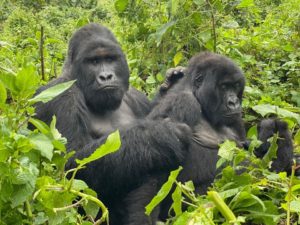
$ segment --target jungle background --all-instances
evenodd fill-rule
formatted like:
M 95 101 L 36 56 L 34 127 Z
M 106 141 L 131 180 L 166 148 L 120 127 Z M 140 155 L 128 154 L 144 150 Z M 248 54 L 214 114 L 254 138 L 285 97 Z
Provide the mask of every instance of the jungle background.
M 163 80 L 167 69 L 178 65 L 185 66 L 191 57 L 201 51 L 212 51 L 228 56 L 242 68 L 247 80 L 243 103 L 244 118 L 249 128 L 248 137 L 256 143 L 256 129 L 253 125 L 264 117 L 274 115 L 286 121 L 293 136 L 295 152 L 300 152 L 300 0 L 115 0 L 36 0 L 0 0 L 0 194 L 0 224 L 96 224 L 105 223 L 107 218 L 107 210 L 95 193 L 82 181 L 66 178 L 66 174 L 75 171 L 64 171 L 64 166 L 70 155 L 65 149 L 66 141 L 55 128 L 55 118 L 50 126 L 33 119 L 35 102 L 49 100 L 67 88 L 61 86 L 37 99 L 32 96 L 39 86 L 60 75 L 66 53 L 68 40 L 76 29 L 90 22 L 96 22 L 107 26 L 116 36 L 127 58 L 131 73 L 130 83 L 147 94 L 149 98 L 153 97 L 158 86 Z M 169 191 L 174 183 L 176 188 L 173 194 L 172 217 L 166 224 L 299 224 L 300 204 L 300 181 L 293 172 L 291 176 L 281 173 L 273 173 L 268 170 L 270 157 L 260 161 L 253 157 L 253 151 L 240 151 L 233 143 L 227 142 L 220 149 L 220 156 L 227 165 L 206 196 L 194 196 L 192 183 L 183 184 L 176 181 L 176 174 L 180 171 L 174 171 L 158 195 L 147 208 L 148 213 Z M 244 173 L 236 175 L 236 169 L 245 158 L 256 163 L 255 167 L 249 166 Z M 276 152 L 276 134 L 271 141 L 270 156 Z M 38 127 L 34 132 L 27 129 L 28 121 Z M 79 205 L 83 206 L 86 215 L 81 215 L 76 212 Z M 107 147 L 102 146 L 102 156 L 110 152 L 108 143 Z M 78 168 L 97 158 L 92 158 L 78 164 Z M 108 142 L 118 143 L 118 138 L 116 134 Z M 102 210 L 102 217 L 95 220 L 98 210 Z M 189 204 L 189 210 L 182 210 L 182 204 Z

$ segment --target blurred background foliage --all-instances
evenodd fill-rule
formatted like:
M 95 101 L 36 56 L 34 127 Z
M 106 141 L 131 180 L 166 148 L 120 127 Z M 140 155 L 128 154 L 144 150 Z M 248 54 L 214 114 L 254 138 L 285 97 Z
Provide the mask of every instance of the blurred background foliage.
M 105 1 L 89 0 L 40 0 L 36 1 L 22 0 L 0 0 L 0 70 L 17 70 L 24 65 L 31 64 L 35 66 L 41 74 L 40 46 L 41 32 L 41 26 L 44 30 L 43 35 L 44 42 L 43 49 L 45 63 L 45 80 L 57 77 L 60 73 L 67 47 L 67 41 L 75 29 L 89 22 L 96 22 L 106 25 L 114 32 L 127 56 L 131 71 L 131 84 L 152 96 L 158 84 L 163 80 L 166 69 L 179 65 L 186 65 L 189 58 L 198 52 L 206 50 L 213 51 L 229 56 L 241 66 L 245 72 L 247 80 L 246 98 L 244 102 L 245 109 L 249 109 L 254 105 L 261 103 L 275 104 L 284 107 L 292 105 L 300 107 L 300 50 L 300 7 L 299 0 L 166 0 L 109 0 Z

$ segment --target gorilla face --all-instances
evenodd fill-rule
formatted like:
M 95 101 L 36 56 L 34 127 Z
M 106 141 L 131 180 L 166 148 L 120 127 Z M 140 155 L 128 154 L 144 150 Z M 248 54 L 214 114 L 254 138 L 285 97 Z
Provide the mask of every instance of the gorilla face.
M 109 35 L 103 35 L 103 31 L 96 30 L 90 34 L 92 35 L 86 37 L 79 42 L 77 48 L 71 48 L 75 51 L 69 54 L 72 58 L 69 62 L 71 66 L 71 74 L 72 78 L 77 79 L 77 84 L 83 93 L 89 108 L 96 113 L 102 113 L 107 110 L 114 110 L 118 108 L 122 101 L 123 97 L 129 86 L 129 69 L 124 55 L 120 47 L 111 34 L 111 38 L 107 39 Z
M 245 84 L 245 79 L 240 69 L 229 59 L 219 55 L 211 53 L 202 53 L 192 58 L 188 67 L 187 73 L 191 75 L 192 91 L 200 104 L 204 115 L 213 125 L 229 125 L 241 117 L 242 107 L 241 109 L 242 96 Z

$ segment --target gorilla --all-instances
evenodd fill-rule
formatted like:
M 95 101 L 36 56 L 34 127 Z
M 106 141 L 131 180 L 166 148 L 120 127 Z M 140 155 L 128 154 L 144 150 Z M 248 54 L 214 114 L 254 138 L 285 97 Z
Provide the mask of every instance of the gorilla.
M 88 156 L 105 141 L 108 134 L 119 128 L 121 139 L 121 148 L 117 151 L 89 164 L 85 169 L 79 171 L 76 178 L 84 180 L 90 187 L 96 191 L 99 197 L 109 209 L 110 224 L 122 224 L 121 220 L 124 209 L 123 200 L 129 192 L 142 184 L 149 174 L 157 173 L 157 171 L 168 171 L 178 167 L 184 157 L 191 134 L 190 128 L 186 125 L 165 120 L 159 122 L 145 118 L 152 106 L 145 95 L 133 88 L 129 87 L 129 71 L 126 59 L 114 35 L 104 26 L 92 23 L 85 26 L 74 33 L 69 42 L 67 57 L 64 66 L 62 76 L 52 81 L 47 85 L 39 89 L 37 93 L 62 82 L 77 79 L 72 87 L 49 102 L 36 104 L 36 117 L 49 124 L 54 114 L 57 119 L 57 128 L 68 141 L 67 150 L 76 150 L 74 157 L 66 164 L 66 170 L 76 166 L 74 158 L 81 159 Z M 171 85 L 172 81 L 167 81 L 167 86 Z
M 242 98 L 245 85 L 245 78 L 240 68 L 236 65 L 229 58 L 213 53 L 206 52 L 196 55 L 191 59 L 185 72 L 186 75 L 168 90 L 166 94 L 161 97 L 148 116 L 150 120 L 165 121 L 167 118 L 172 121 L 186 124 L 191 128 L 193 133 L 190 140 L 188 152 L 182 164 L 183 168 L 177 179 L 182 182 L 192 180 L 195 186 L 196 193 L 201 194 L 205 194 L 218 172 L 216 169 L 216 164 L 219 158 L 218 153 L 219 145 L 226 140 L 231 140 L 236 142 L 239 147 L 243 146 L 247 143 L 244 124 L 242 117 Z M 140 187 L 127 198 L 128 214 L 126 221 L 126 225 L 153 224 L 159 219 L 164 221 L 168 215 L 168 210 L 171 204 L 169 197 L 160 204 L 159 208 L 152 213 L 151 218 L 145 216 L 144 209 L 145 205 L 148 204 L 164 181 L 167 176 L 162 174 L 151 177 Z M 280 137 L 284 138 L 283 143 L 290 143 L 291 138 L 287 135 L 288 129 L 277 122 L 277 127 L 271 122 L 264 121 L 260 124 L 259 135 L 263 142 L 267 142 L 268 137 L 272 136 L 275 132 L 279 131 Z M 292 154 L 292 148 L 282 146 L 285 144 L 279 144 L 278 158 L 273 163 L 275 169 L 286 170 L 291 166 Z M 256 151 L 262 156 L 266 153 L 267 145 Z
M 270 146 L 268 139 L 278 132 L 278 136 L 277 145 L 278 145 L 277 152 L 277 158 L 272 161 L 271 167 L 271 171 L 280 172 L 286 171 L 289 175 L 291 173 L 291 169 L 293 164 L 293 147 L 292 138 L 290 133 L 288 129 L 288 125 L 286 122 L 275 119 L 265 119 L 258 124 L 258 139 L 263 142 L 254 152 L 257 157 L 262 158 L 267 152 Z

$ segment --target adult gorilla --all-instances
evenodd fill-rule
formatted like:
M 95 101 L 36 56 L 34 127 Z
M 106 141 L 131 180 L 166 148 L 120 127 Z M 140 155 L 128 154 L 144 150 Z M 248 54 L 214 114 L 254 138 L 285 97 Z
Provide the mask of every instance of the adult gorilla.
M 62 76 L 41 88 L 39 92 L 59 83 L 75 79 L 76 83 L 68 90 L 46 104 L 41 103 L 36 106 L 36 117 L 50 124 L 52 116 L 56 114 L 58 130 L 68 139 L 67 150 L 76 150 L 75 158 L 82 158 L 88 156 L 100 145 L 104 142 L 108 134 L 117 129 L 120 130 L 122 146 L 120 150 L 88 165 L 86 169 L 79 171 L 77 178 L 84 180 L 89 186 L 95 190 L 103 201 L 109 208 L 111 224 L 122 224 L 121 219 L 122 212 L 125 207 L 120 206 L 124 197 L 130 191 L 139 185 L 145 179 L 147 174 L 162 170 L 167 171 L 178 166 L 183 157 L 187 142 L 190 135 L 188 126 L 177 123 L 173 123 L 167 120 L 160 123 L 143 119 L 150 110 L 150 103 L 146 96 L 134 89 L 129 87 L 129 69 L 124 55 L 118 43 L 112 33 L 106 28 L 97 24 L 89 24 L 75 32 L 70 41 L 67 58 L 64 67 Z M 66 169 L 72 168 L 75 164 L 74 160 L 70 160 Z
M 197 193 L 204 194 L 213 181 L 217 173 L 216 167 L 219 145 L 226 140 L 231 140 L 236 142 L 238 146 L 242 146 L 246 141 L 244 124 L 242 120 L 242 110 L 241 106 L 245 80 L 243 73 L 231 60 L 223 56 L 206 52 L 195 56 L 191 59 L 185 73 L 187 74 L 176 84 L 172 87 L 153 109 L 149 115 L 149 118 L 162 121 L 168 118 L 173 121 L 187 124 L 192 128 L 193 134 L 188 153 L 183 163 L 183 169 L 180 174 L 178 179 L 183 182 L 192 180 L 195 186 Z M 126 224 L 134 225 L 155 223 L 157 215 L 152 215 L 152 222 L 144 214 L 140 208 L 143 208 L 142 204 L 149 203 L 152 197 L 156 185 L 163 183 L 160 178 L 152 178 L 128 197 L 128 216 Z M 285 135 L 287 131 L 281 125 L 281 128 L 276 128 L 271 120 L 269 123 L 260 123 L 260 136 L 264 142 L 275 132 L 281 129 L 280 136 L 287 137 L 286 143 L 290 143 L 290 136 Z M 291 167 L 292 158 L 292 147 L 279 147 L 284 145 L 279 145 L 278 156 L 285 155 L 287 157 L 277 159 L 274 169 Z M 167 199 L 160 206 L 159 218 L 163 220 L 167 217 L 169 208 L 171 204 Z M 256 154 L 262 153 L 266 147 L 257 150 Z M 153 214 L 157 214 L 156 210 Z M 147 196 L 147 191 L 150 196 Z

